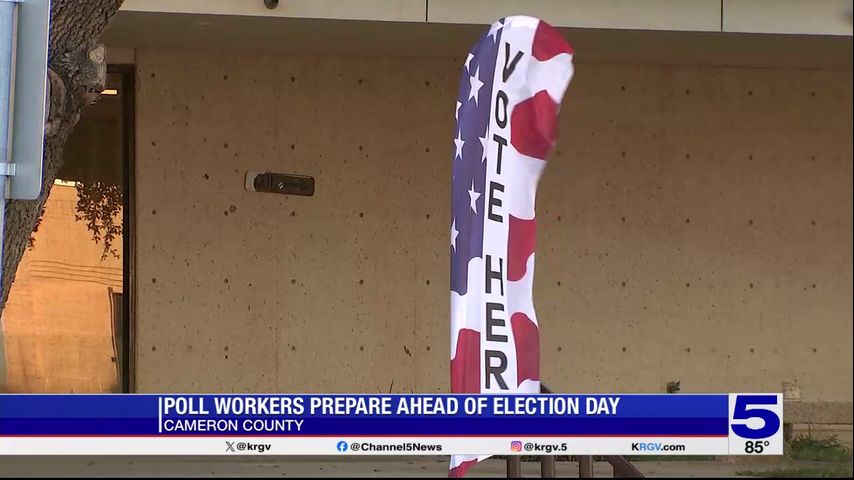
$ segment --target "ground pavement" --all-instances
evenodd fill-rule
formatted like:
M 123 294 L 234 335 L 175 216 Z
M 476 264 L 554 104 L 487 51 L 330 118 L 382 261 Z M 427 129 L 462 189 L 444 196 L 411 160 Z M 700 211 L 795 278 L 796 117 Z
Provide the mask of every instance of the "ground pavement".
M 210 457 L 58 457 L 0 457 L 0 476 L 63 477 L 108 477 L 125 476 L 148 477 L 184 476 L 201 477 L 383 477 L 447 477 L 447 457 L 404 457 L 388 458 L 366 457 L 352 458 L 330 457 L 248 457 L 244 456 Z M 760 461 L 750 463 L 721 460 L 715 461 L 641 461 L 634 464 L 648 477 L 736 477 L 738 472 L 771 470 L 809 467 L 808 463 L 766 458 Z M 505 462 L 498 460 L 489 460 L 470 470 L 469 478 L 502 477 L 505 473 Z M 559 477 L 577 476 L 577 463 L 557 462 L 557 473 Z M 596 462 L 594 471 L 595 477 L 612 477 L 612 472 L 608 463 Z M 525 462 L 523 466 L 523 476 L 530 478 L 539 476 L 539 463 Z

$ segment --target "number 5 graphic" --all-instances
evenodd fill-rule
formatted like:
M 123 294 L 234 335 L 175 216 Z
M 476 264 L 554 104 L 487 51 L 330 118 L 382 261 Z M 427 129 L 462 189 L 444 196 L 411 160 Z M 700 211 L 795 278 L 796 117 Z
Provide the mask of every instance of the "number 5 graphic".
M 732 416 L 732 420 L 745 420 L 745 422 L 732 424 L 731 428 L 734 433 L 740 437 L 748 439 L 762 439 L 770 437 L 779 431 L 780 425 L 780 418 L 774 411 L 763 408 L 756 408 L 756 406 L 771 405 L 776 406 L 778 402 L 777 396 L 773 395 L 738 395 L 736 399 Z M 752 418 L 759 418 L 763 420 L 764 424 L 760 429 L 752 429 L 747 426 L 747 421 Z

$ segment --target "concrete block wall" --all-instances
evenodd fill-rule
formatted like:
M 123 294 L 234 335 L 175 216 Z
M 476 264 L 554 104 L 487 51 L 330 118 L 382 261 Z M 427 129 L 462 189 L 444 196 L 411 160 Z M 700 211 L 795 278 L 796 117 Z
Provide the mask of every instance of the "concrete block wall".
M 454 100 L 463 59 L 323 57 L 142 49 L 137 51 L 136 376 L 138 391 L 271 392 L 440 392 L 448 389 L 448 263 L 450 174 Z M 535 302 L 542 329 L 542 379 L 558 392 L 663 392 L 668 381 L 680 381 L 683 392 L 780 391 L 782 382 L 798 382 L 804 400 L 850 401 L 852 388 L 852 70 L 769 69 L 580 63 L 563 106 L 558 144 L 540 186 Z M 313 175 L 318 183 L 312 198 L 246 192 L 242 186 L 247 169 Z

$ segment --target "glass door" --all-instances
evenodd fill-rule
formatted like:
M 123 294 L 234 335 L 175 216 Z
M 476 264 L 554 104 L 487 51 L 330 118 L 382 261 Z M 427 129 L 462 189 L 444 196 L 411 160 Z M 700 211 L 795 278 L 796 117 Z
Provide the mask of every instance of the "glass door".
M 96 103 L 86 107 L 65 148 L 63 165 L 49 195 L 40 219 L 18 269 L 2 318 L 2 337 L 5 348 L 5 391 L 33 393 L 93 393 L 126 392 L 130 390 L 130 309 L 127 295 L 131 262 L 129 234 L 131 170 L 132 162 L 133 68 L 110 67 L 106 89 Z

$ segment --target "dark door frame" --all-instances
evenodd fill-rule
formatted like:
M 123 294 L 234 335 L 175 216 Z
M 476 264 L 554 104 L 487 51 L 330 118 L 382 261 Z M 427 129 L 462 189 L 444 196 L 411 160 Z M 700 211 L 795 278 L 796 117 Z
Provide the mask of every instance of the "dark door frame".
M 135 225 L 136 221 L 135 196 L 135 76 L 136 69 L 134 64 L 110 64 L 107 69 L 108 73 L 118 74 L 121 78 L 122 118 L 123 152 L 123 213 L 122 228 L 123 250 L 123 298 L 122 309 L 123 333 L 122 337 L 121 392 L 132 393 L 136 391 L 135 372 L 135 313 L 136 299 L 135 290 L 136 238 Z

